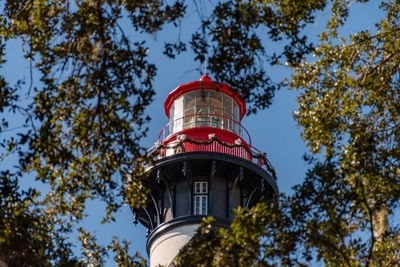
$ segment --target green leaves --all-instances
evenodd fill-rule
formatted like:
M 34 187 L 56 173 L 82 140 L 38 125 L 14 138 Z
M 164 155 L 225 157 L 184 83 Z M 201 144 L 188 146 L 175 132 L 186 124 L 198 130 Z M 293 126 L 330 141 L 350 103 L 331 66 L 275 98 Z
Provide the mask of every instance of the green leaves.
M 267 210 L 256 206 L 249 211 L 238 210 L 238 214 L 230 229 L 215 234 L 214 251 L 209 255 L 207 250 L 185 249 L 181 258 L 189 262 L 189 258 L 201 254 L 212 265 L 298 265 L 303 266 L 324 264 L 328 266 L 370 266 L 381 265 L 394 266 L 399 264 L 399 225 L 397 221 L 388 219 L 393 215 L 397 219 L 400 204 L 399 155 L 399 86 L 398 82 L 399 58 L 399 4 L 395 1 L 383 1 L 381 6 L 387 16 L 376 22 L 376 29 L 362 31 L 347 37 L 340 36 L 341 28 L 348 19 L 350 6 L 349 1 L 330 1 L 330 18 L 314 50 L 314 58 L 299 57 L 299 61 L 287 61 L 294 71 L 288 86 L 299 91 L 299 107 L 294 116 L 302 130 L 302 135 L 315 158 L 309 158 L 310 169 L 304 181 L 294 188 L 294 195 L 287 197 L 281 196 L 280 206 Z M 295 1 L 282 1 L 277 4 L 277 10 L 289 13 L 299 8 L 300 17 L 313 20 L 312 11 L 325 8 L 327 1 L 311 1 L 309 6 L 303 6 Z M 204 234 L 206 225 L 198 231 Z
M 26 98 L 34 103 L 16 102 L 23 92 L 8 88 L 4 79 L 1 88 L 0 112 L 11 106 L 25 111 L 30 124 L 27 130 L 18 134 L 20 138 L 12 142 L 17 148 L 20 166 L 16 168 L 21 176 L 29 172 L 35 175 L 36 179 L 49 185 L 50 189 L 41 201 L 49 217 L 71 227 L 85 218 L 86 200 L 98 199 L 106 203 L 108 208 L 104 211 L 105 221 L 113 220 L 113 213 L 125 203 L 137 206 L 145 201 L 145 191 L 138 182 L 132 183 L 128 178 L 145 151 L 138 143 L 147 131 L 145 125 L 150 118 L 144 114 L 145 107 L 151 102 L 154 95 L 152 84 L 156 70 L 156 66 L 148 61 L 148 49 L 141 37 L 125 34 L 126 28 L 121 26 L 128 17 L 134 23 L 128 30 L 134 29 L 138 32 L 155 32 L 160 30 L 164 24 L 173 22 L 184 14 L 184 6 L 179 1 L 169 5 L 162 2 L 146 1 L 58 1 L 33 0 L 24 2 L 6 1 L 0 26 L 3 39 L 22 39 L 24 46 L 24 55 L 31 63 L 38 77 L 28 90 Z M 142 175 L 142 168 L 138 167 L 134 176 L 136 180 Z M 44 229 L 50 234 L 58 229 Z M 101 266 L 101 259 L 104 255 L 100 253 L 98 257 Z M 3 126 L 7 128 L 7 120 L 3 120 Z M 124 250 L 126 245 L 115 249 Z M 121 262 L 127 260 L 123 255 Z
M 78 229 L 80 234 L 79 237 L 83 250 L 84 259 L 81 260 L 81 263 L 85 265 L 96 266 L 104 266 L 106 257 L 113 252 L 114 259 L 116 266 L 121 267 L 142 267 L 146 266 L 146 261 L 138 252 L 133 256 L 129 256 L 129 244 L 131 243 L 126 240 L 120 241 L 115 236 L 109 245 L 105 246 L 97 244 L 95 235 L 81 228 Z
M 23 265 L 36 266 L 52 266 L 56 265 L 65 266 L 78 266 L 77 260 L 72 254 L 69 244 L 64 236 L 67 230 L 59 226 L 57 222 L 53 220 L 52 216 L 46 211 L 41 210 L 41 206 L 37 202 L 38 192 L 34 190 L 22 191 L 21 193 L 18 184 L 16 175 L 8 172 L 2 172 L 0 178 L 0 225 L 1 229 L 0 236 L 0 259 L 11 266 Z
M 339 3 L 333 5 L 334 14 L 332 23 L 328 24 L 328 31 L 321 36 L 321 42 L 314 53 L 318 58 L 314 61 L 305 61 L 295 69 L 291 86 L 300 90 L 299 109 L 295 116 L 299 124 L 304 129 L 303 136 L 313 153 L 325 151 L 325 161 L 313 165 L 305 184 L 297 188 L 298 201 L 311 201 L 303 204 L 319 211 L 310 215 L 310 236 L 305 239 L 317 251 L 320 259 L 338 264 L 365 265 L 387 262 L 389 264 L 393 260 L 377 252 L 381 246 L 387 246 L 388 253 L 395 253 L 396 249 L 388 245 L 389 239 L 397 242 L 399 224 L 388 225 L 387 217 L 398 209 L 400 196 L 400 186 L 398 173 L 399 157 L 394 151 L 399 151 L 397 120 L 399 119 L 397 77 L 399 62 L 398 52 L 400 47 L 393 40 L 398 33 L 398 10 L 393 12 L 396 5 L 392 0 L 382 4 L 388 15 L 378 23 L 374 31 L 363 31 L 350 36 L 348 41 L 342 39 L 339 43 L 337 30 L 347 16 L 347 7 Z M 339 257 L 347 262 L 338 262 Z M 332 226 L 334 231 L 329 231 Z
M 299 262 L 294 252 L 297 247 L 298 237 L 297 226 L 295 226 L 288 216 L 288 206 L 283 202 L 282 207 L 260 203 L 250 209 L 239 208 L 236 212 L 236 216 L 231 226 L 227 229 L 222 228 L 218 230 L 213 225 L 213 218 L 211 217 L 204 219 L 197 233 L 186 247 L 183 248 L 176 261 L 176 265 L 194 264 L 208 266 L 268 266 L 291 265 Z
M 154 92 L 151 83 L 155 73 L 155 66 L 146 61 L 146 48 L 143 42 L 131 42 L 121 29 L 118 22 L 122 15 L 120 6 L 112 2 L 83 2 L 74 7 L 62 2 L 35 1 L 25 7 L 26 16 L 18 16 L 12 23 L 30 25 L 15 31 L 15 37 L 20 36 L 29 40 L 29 57 L 36 59 L 36 66 L 42 75 L 43 87 L 37 90 L 33 110 L 36 123 L 40 125 L 37 130 L 29 139 L 29 150 L 24 153 L 22 159 L 25 170 L 35 170 L 38 174 L 37 178 L 43 181 L 49 181 L 55 193 L 64 202 L 76 203 L 76 198 L 84 203 L 86 199 L 99 197 L 108 203 L 110 210 L 108 216 L 120 206 L 120 202 L 113 192 L 121 181 L 125 181 L 129 169 L 143 152 L 138 142 L 146 130 L 143 126 L 149 119 L 143 113 L 145 107 L 151 102 Z M 71 210 L 75 217 L 82 217 L 83 207 Z

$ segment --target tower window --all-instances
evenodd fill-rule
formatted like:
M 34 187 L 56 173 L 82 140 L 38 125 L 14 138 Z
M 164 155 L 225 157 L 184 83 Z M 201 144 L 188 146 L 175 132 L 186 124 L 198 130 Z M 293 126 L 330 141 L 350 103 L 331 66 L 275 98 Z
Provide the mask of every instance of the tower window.
M 208 205 L 208 182 L 207 182 L 201 181 L 203 182 L 194 182 L 194 202 L 193 200 L 194 208 L 194 215 L 207 215 Z

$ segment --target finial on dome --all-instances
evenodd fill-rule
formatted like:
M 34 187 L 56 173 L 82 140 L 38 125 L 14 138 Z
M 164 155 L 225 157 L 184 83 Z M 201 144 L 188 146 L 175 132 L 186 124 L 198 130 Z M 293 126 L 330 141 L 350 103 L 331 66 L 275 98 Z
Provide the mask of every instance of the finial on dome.
M 203 75 L 202 77 L 201 75 L 200 81 L 204 82 L 208 81 L 212 81 L 212 80 L 209 76 L 205 75 Z
M 205 81 L 212 81 L 211 79 L 207 74 L 207 57 L 205 57 L 204 68 L 205 66 L 205 71 L 203 76 L 201 76 L 200 81 L 204 82 Z

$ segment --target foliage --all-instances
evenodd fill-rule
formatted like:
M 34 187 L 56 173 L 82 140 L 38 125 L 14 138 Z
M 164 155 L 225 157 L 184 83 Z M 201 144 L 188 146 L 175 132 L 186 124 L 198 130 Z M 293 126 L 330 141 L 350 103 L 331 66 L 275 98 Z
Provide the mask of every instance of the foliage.
M 224 231 L 214 232 L 213 240 L 217 240 L 211 255 L 199 246 L 185 249 L 180 257 L 183 262 L 195 261 L 200 255 L 214 266 L 221 259 L 234 259 L 244 251 L 250 250 L 257 258 L 242 265 L 257 265 L 266 266 L 323 264 L 329 266 L 398 266 L 400 262 L 400 226 L 398 221 L 389 222 L 390 215 L 398 218 L 400 201 L 399 128 L 399 50 L 399 2 L 388 0 L 379 5 L 386 15 L 376 25 L 376 29 L 362 31 L 345 38 L 340 35 L 340 30 L 348 18 L 350 5 L 347 1 L 331 1 L 331 17 L 314 51 L 314 59 L 305 58 L 297 64 L 288 63 L 294 70 L 289 86 L 299 91 L 299 107 L 294 116 L 303 131 L 302 136 L 313 154 L 304 156 L 310 167 L 304 182 L 294 188 L 294 195 L 281 198 L 280 207 L 266 212 L 255 223 L 252 215 L 259 207 L 239 212 L 237 219 L 242 222 L 239 230 L 230 229 L 228 236 Z M 264 217 L 268 219 L 258 228 L 253 228 L 252 233 L 260 242 L 249 243 L 245 248 L 239 246 L 244 242 L 242 238 L 251 226 L 259 225 Z M 285 250 L 285 254 L 276 257 L 274 246 Z M 206 228 L 204 224 L 196 237 L 200 239 Z M 289 217 L 274 225 L 277 219 L 272 216 Z M 231 239 L 223 244 L 223 239 Z M 236 245 L 238 250 L 231 251 Z M 236 265 L 242 264 L 235 260 Z
M 292 265 L 299 263 L 296 258 L 292 258 L 291 252 L 297 248 L 297 243 L 298 239 L 288 212 L 291 210 L 286 206 L 279 207 L 277 203 L 270 205 L 263 203 L 259 203 L 250 209 L 239 208 L 235 210 L 236 216 L 233 222 L 227 230 L 222 228 L 218 230 L 212 226 L 213 218 L 211 217 L 204 219 L 196 235 L 187 246 L 183 248 L 175 263 L 178 266 L 187 266 L 191 263 L 197 266 L 270 266 Z
M 386 15 L 376 26 L 375 31 L 367 30 L 351 35 L 347 41 L 343 38 L 338 40 L 338 24 L 331 24 L 326 33 L 321 34 L 320 44 L 315 50 L 316 61 L 304 61 L 295 71 L 291 85 L 301 90 L 298 113 L 294 116 L 299 124 L 304 127 L 303 136 L 313 153 L 324 151 L 325 160 L 315 163 L 304 184 L 296 188 L 297 194 L 294 199 L 303 206 L 312 225 L 307 224 L 306 231 L 313 231 L 307 241 L 307 245 L 315 249 L 319 258 L 339 264 L 356 265 L 368 265 L 380 263 L 390 265 L 396 265 L 400 259 L 398 246 L 391 246 L 399 242 L 399 224 L 388 225 L 388 216 L 398 211 L 400 197 L 399 160 L 399 122 L 398 89 L 399 43 L 392 40 L 397 40 L 399 31 L 399 3 L 395 1 L 383 1 L 380 6 Z M 315 236 L 326 236 L 330 239 L 323 238 L 318 242 L 314 241 Z M 319 210 L 319 215 L 310 212 Z
M 121 267 L 134 267 L 132 266 L 141 267 L 146 266 L 146 260 L 137 252 L 133 257 L 129 255 L 128 251 L 130 242 L 124 239 L 121 244 L 117 237 L 114 237 L 112 241 L 108 246 L 104 246 L 97 243 L 95 235 L 86 231 L 82 228 L 79 228 L 80 235 L 79 238 L 82 244 L 84 258 L 82 262 L 86 265 L 93 266 L 104 266 L 105 262 L 105 257 L 109 256 L 109 252 L 114 252 L 114 259 L 116 266 Z
M 21 80 L 14 88 L 8 84 L 5 78 L 1 78 L 1 90 L 2 132 L 10 130 L 10 114 L 17 112 L 24 123 L 13 136 L 3 135 L 2 145 L 5 149 L 4 155 L 18 153 L 18 163 L 15 173 L 20 178 L 32 172 L 36 179 L 50 186 L 50 190 L 40 198 L 48 217 L 65 227 L 75 227 L 85 216 L 86 200 L 97 198 L 107 203 L 106 221 L 114 220 L 113 213 L 125 203 L 139 205 L 145 202 L 145 191 L 139 188 L 136 180 L 128 180 L 130 169 L 135 168 L 140 169 L 137 159 L 141 157 L 143 150 L 138 143 L 146 131 L 145 124 L 149 119 L 144 113 L 144 109 L 152 100 L 154 93 L 152 83 L 157 67 L 149 62 L 145 43 L 139 38 L 131 41 L 121 25 L 125 17 L 131 20 L 136 34 L 159 31 L 165 23 L 174 22 L 185 10 L 181 2 L 177 1 L 170 5 L 157 1 L 84 1 L 30 0 L 26 1 L 5 1 L 2 11 L 0 30 L 3 44 L 17 39 L 23 42 L 24 56 L 31 64 L 31 83 L 26 87 Z M 36 251 L 27 246 L 27 254 L 20 254 L 20 262 L 28 259 Z M 32 212 L 39 203 L 27 203 L 24 212 Z M 117 251 L 127 248 L 127 244 L 121 246 L 115 240 L 113 248 Z M 15 235 L 24 235 L 23 229 L 14 227 Z M 45 230 L 50 235 L 60 231 L 50 227 Z M 10 215 L 6 209 L 1 218 L 7 221 Z M 33 240 L 41 240 L 40 235 L 33 234 Z M 121 254 L 121 264 L 129 258 Z M 53 251 L 44 247 L 44 255 Z M 7 263 L 13 264 L 12 259 L 4 258 Z M 33 73 L 40 78 L 33 80 Z M 127 193 L 126 188 L 134 188 Z M 38 261 L 38 265 L 47 263 Z M 94 251 L 99 247 L 93 246 Z
M 78 266 L 78 261 L 72 254 L 68 244 L 62 234 L 70 232 L 65 228 L 60 228 L 57 221 L 54 221 L 47 211 L 42 210 L 37 206 L 33 209 L 32 205 L 37 197 L 39 193 L 33 190 L 19 192 L 16 175 L 6 172 L 2 172 L 0 178 L 0 259 L 12 266 L 51 266 L 55 265 L 62 266 Z

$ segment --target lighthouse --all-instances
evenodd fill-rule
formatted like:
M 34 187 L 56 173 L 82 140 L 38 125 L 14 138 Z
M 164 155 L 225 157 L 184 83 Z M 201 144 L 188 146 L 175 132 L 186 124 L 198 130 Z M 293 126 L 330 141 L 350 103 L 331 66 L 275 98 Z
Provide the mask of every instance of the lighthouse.
M 150 189 L 147 206 L 133 209 L 135 221 L 144 225 L 148 230 L 146 247 L 150 260 L 150 266 L 170 265 L 182 247 L 186 245 L 195 234 L 204 216 L 213 216 L 215 227 L 228 227 L 234 218 L 233 209 L 239 206 L 250 207 L 261 201 L 270 202 L 277 201 L 278 191 L 275 172 L 265 154 L 253 146 L 250 135 L 240 122 L 246 113 L 246 105 L 241 96 L 225 84 L 212 81 L 210 77 L 203 75 L 200 80 L 181 85 L 169 93 L 164 105 L 166 115 L 170 121 L 161 131 L 155 146 L 148 150 L 148 156 L 153 159 L 153 163 L 146 166 L 147 177 L 143 182 L 144 186 Z

